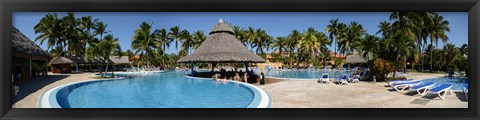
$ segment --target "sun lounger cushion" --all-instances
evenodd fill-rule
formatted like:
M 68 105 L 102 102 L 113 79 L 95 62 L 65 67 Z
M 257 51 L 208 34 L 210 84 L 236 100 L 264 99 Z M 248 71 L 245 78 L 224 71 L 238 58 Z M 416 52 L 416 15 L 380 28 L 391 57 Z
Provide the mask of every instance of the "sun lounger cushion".
M 431 93 L 435 93 L 442 92 L 449 89 L 454 85 L 452 84 L 442 84 L 442 85 L 435 87 L 430 90 Z
M 434 82 L 426 82 L 428 83 L 424 83 L 416 86 L 411 87 L 412 90 L 424 89 L 428 87 L 431 87 L 437 83 Z

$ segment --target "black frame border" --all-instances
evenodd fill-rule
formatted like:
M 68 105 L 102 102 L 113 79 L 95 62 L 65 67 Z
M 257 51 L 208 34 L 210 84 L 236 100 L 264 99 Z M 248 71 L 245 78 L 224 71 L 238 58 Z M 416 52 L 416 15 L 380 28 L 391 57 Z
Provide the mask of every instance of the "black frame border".
M 377 108 L 373 109 L 361 108 L 304 109 L 288 109 L 284 108 L 276 109 L 34 109 L 12 109 L 10 96 L 11 90 L 10 82 L 11 76 L 11 41 L 12 12 L 65 12 L 69 11 L 80 12 L 199 12 L 316 12 L 380 12 L 403 11 L 428 11 L 451 12 L 468 12 L 468 32 L 470 80 L 469 84 L 480 86 L 478 82 L 479 75 L 477 70 L 480 66 L 478 63 L 480 31 L 480 5 L 479 0 L 361 0 L 300 0 L 296 1 L 290 0 L 237 0 L 233 1 L 219 0 L 136 0 L 71 0 L 67 1 L 55 0 L 38 1 L 34 0 L 5 0 L 0 2 L 1 10 L 1 30 L 0 35 L 2 40 L 0 42 L 1 48 L 0 71 L 1 82 L 0 105 L 0 118 L 5 119 L 107 119 L 196 119 L 244 119 L 248 118 L 265 119 L 269 118 L 278 119 L 366 119 L 377 118 L 382 119 L 394 117 L 400 119 L 437 119 L 453 120 L 466 119 L 471 120 L 479 118 L 478 87 L 470 87 L 469 104 L 469 109 L 452 109 L 448 108 L 442 109 L 395 109 Z

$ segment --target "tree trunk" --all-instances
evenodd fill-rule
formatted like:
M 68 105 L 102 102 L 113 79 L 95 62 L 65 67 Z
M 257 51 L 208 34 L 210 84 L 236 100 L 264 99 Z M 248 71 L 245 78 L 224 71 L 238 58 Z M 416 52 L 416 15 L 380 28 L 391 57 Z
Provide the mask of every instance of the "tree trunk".
M 300 58 L 300 48 L 297 48 L 297 54 L 296 58 L 297 58 L 296 63 L 296 67 L 298 70 Z
M 109 74 L 108 73 L 108 66 L 109 66 L 107 62 L 105 73 Z
M 102 78 L 103 76 L 103 71 L 101 69 L 101 65 L 99 65 L 99 71 Z
M 405 61 L 404 66 L 404 73 L 406 73 L 407 69 L 407 64 L 406 60 L 407 60 L 405 56 L 404 59 L 404 63 Z
M 433 72 L 433 48 L 430 52 L 431 54 L 430 58 L 431 56 L 430 61 L 430 72 Z M 433 45 L 433 41 L 432 44 L 430 45 Z

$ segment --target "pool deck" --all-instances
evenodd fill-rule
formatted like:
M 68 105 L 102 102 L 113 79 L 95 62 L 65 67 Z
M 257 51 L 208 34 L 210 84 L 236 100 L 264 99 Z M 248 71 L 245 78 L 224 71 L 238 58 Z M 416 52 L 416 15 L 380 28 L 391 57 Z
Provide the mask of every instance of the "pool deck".
M 443 101 L 438 97 L 434 98 L 430 96 L 422 97 L 415 92 L 409 93 L 405 92 L 401 93 L 394 90 L 384 82 L 379 82 L 375 83 L 371 82 L 349 83 L 348 85 L 337 85 L 333 83 L 325 84 L 321 84 L 314 80 L 287 80 L 267 79 L 267 83 L 264 85 L 256 85 L 268 92 L 272 98 L 272 108 L 468 108 L 468 103 L 463 93 L 459 92 L 448 95 L 448 93 Z M 443 77 L 443 74 L 413 74 L 411 77 L 419 79 Z
M 267 84 L 263 85 L 254 84 L 269 93 L 273 100 L 272 101 L 271 107 L 276 108 L 467 108 L 468 104 L 463 93 L 455 93 L 446 96 L 446 99 L 442 100 L 437 97 L 432 100 L 431 98 L 422 98 L 416 94 L 411 94 L 405 95 L 402 93 L 397 92 L 388 87 L 385 82 L 372 83 L 368 82 L 353 83 L 348 85 L 337 85 L 332 83 L 328 84 L 320 84 L 315 81 L 301 80 L 282 80 L 268 79 Z M 21 84 L 21 90 L 18 95 L 13 100 L 13 108 L 37 108 L 39 97 L 46 91 L 50 89 L 64 84 L 93 79 L 91 73 L 75 73 L 73 74 L 50 74 L 46 77 L 41 77 L 30 80 L 24 81 Z M 442 74 L 418 74 L 416 75 L 412 75 L 413 78 L 418 79 L 441 77 L 444 75 Z

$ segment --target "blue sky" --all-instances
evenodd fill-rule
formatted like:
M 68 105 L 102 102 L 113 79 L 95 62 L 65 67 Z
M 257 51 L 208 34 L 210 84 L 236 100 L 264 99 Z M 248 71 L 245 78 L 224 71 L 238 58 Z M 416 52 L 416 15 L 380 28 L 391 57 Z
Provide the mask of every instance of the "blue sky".
M 389 19 L 390 12 L 76 12 L 75 15 L 78 19 L 83 16 L 90 15 L 94 18 L 101 20 L 108 25 L 107 30 L 111 30 L 110 34 L 119 39 L 122 49 L 126 50 L 130 49 L 131 39 L 135 31 L 143 21 L 153 23 L 153 29 L 159 29 L 164 28 L 168 29 L 174 26 L 178 26 L 182 29 L 186 29 L 191 32 L 199 30 L 203 30 L 207 36 L 214 25 L 220 18 L 229 23 L 245 28 L 249 26 L 256 28 L 263 28 L 270 36 L 287 36 L 292 30 L 296 29 L 300 31 L 304 31 L 309 27 L 313 27 L 321 32 L 328 34 L 325 29 L 331 19 L 339 18 L 339 22 L 349 24 L 353 21 L 359 22 L 369 34 L 375 34 L 378 30 L 377 26 L 381 21 Z M 457 47 L 468 42 L 468 12 L 440 12 L 444 19 L 449 21 L 451 31 L 446 34 L 450 37 L 447 43 L 454 43 Z M 35 34 L 33 28 L 46 13 L 44 12 L 15 12 L 13 15 L 13 25 L 28 37 L 33 40 L 39 35 Z M 173 43 L 166 53 L 178 53 Z M 67 13 L 57 13 L 62 17 Z M 45 42 L 41 47 L 47 49 Z M 445 44 L 439 42 L 440 47 Z M 333 50 L 333 46 L 329 49 Z M 37 41 L 36 43 L 40 45 Z

